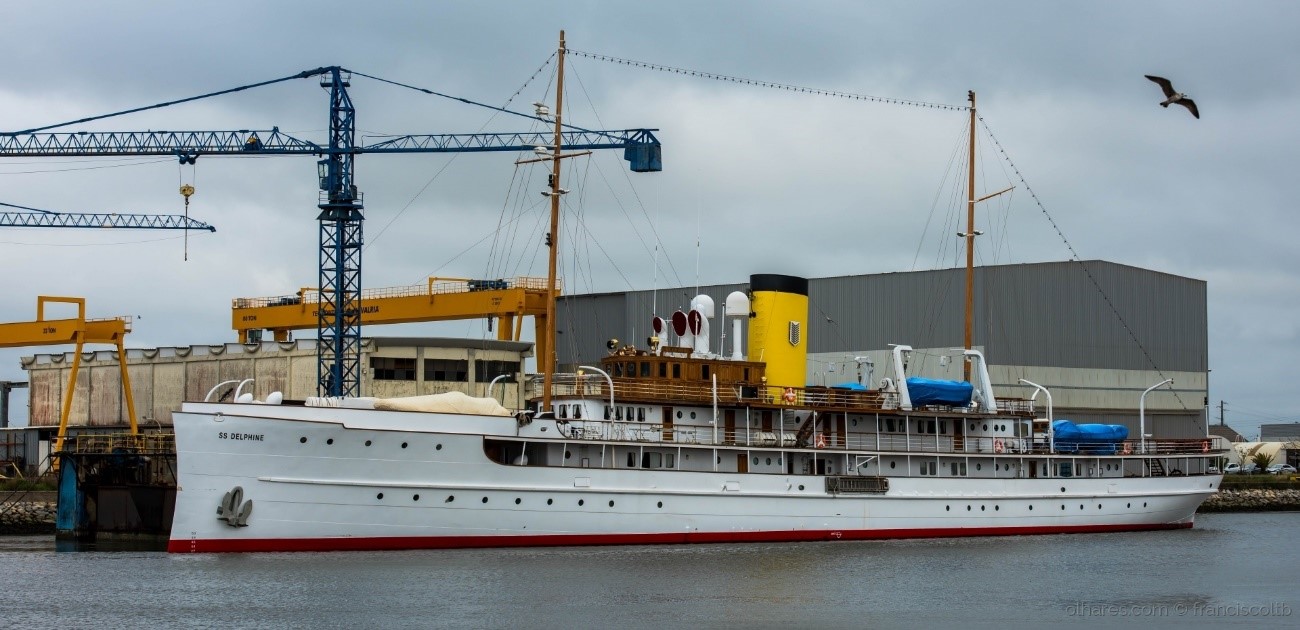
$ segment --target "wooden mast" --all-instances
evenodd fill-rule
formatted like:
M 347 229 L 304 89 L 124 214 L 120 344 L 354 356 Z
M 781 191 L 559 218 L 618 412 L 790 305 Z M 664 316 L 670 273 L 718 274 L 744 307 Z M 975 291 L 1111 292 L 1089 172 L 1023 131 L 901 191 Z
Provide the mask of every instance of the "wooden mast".
M 968 223 L 965 235 L 966 242 L 965 311 L 964 348 L 968 350 L 972 348 L 974 295 L 974 241 L 976 234 L 974 223 L 975 195 L 975 141 L 976 103 L 974 91 L 969 91 L 968 96 L 970 103 L 970 117 L 968 171 Z M 970 382 L 970 363 L 963 359 L 963 380 Z
M 556 325 L 555 316 L 557 293 L 556 287 L 557 271 L 557 249 L 559 232 L 560 190 L 563 91 L 564 85 L 564 64 L 566 52 L 565 32 L 561 30 L 559 39 L 555 110 L 554 115 L 554 140 L 552 150 L 552 168 L 550 176 L 550 231 L 548 235 L 548 264 L 545 339 L 538 340 L 539 366 L 543 373 L 543 386 L 542 407 L 539 411 L 550 410 L 555 358 Z

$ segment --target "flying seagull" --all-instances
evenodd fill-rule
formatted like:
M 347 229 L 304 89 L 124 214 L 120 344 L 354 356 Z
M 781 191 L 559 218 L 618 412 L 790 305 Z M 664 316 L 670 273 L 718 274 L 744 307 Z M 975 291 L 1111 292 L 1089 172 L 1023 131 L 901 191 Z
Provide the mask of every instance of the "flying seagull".
M 1164 78 L 1150 75 L 1143 75 L 1148 79 L 1158 84 L 1161 88 L 1166 98 L 1160 105 L 1167 108 L 1172 103 L 1176 103 L 1186 107 L 1191 112 L 1193 116 L 1199 119 L 1199 113 L 1195 102 L 1182 93 L 1176 91 L 1169 80 Z

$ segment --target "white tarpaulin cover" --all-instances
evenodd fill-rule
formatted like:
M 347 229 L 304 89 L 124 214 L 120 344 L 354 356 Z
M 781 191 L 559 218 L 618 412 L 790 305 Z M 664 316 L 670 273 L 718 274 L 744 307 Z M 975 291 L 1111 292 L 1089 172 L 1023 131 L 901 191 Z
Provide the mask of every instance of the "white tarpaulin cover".
M 460 413 L 477 415 L 512 416 L 512 412 L 502 406 L 495 399 L 471 397 L 461 392 L 447 392 L 440 394 L 394 398 L 378 399 L 374 400 L 374 409 L 383 410 L 452 413 Z

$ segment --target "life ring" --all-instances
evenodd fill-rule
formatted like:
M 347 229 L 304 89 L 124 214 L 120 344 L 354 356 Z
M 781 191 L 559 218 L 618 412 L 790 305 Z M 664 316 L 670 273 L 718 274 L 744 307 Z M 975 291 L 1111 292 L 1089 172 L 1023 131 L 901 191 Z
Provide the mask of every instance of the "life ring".
M 815 439 L 815 448 L 821 449 L 827 447 L 827 442 L 824 434 L 818 433 Z
M 1131 454 L 1132 450 L 1131 444 L 1125 441 L 1122 446 L 1122 453 L 1125 455 Z
M 787 403 L 794 403 L 796 400 L 796 396 L 795 392 L 792 388 L 786 387 L 782 396 L 783 400 Z
M 1210 449 L 1209 440 L 1203 440 L 1201 444 L 1201 453 L 1208 453 Z
M 1004 441 L 1000 438 L 996 438 L 993 443 L 994 451 L 997 453 L 1003 453 L 1005 446 Z

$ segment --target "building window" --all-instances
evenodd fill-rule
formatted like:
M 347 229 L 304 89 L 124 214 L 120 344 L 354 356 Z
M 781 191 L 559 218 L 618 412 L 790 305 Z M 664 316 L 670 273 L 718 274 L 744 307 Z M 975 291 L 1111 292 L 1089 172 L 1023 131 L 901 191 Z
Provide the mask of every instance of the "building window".
M 424 381 L 463 382 L 468 382 L 468 360 L 439 359 L 424 359 Z
M 520 370 L 520 364 L 516 361 L 475 360 L 475 382 L 486 383 L 499 376 L 505 376 L 503 382 L 516 382 L 516 377 Z
M 403 381 L 416 381 L 415 359 L 409 358 L 375 357 L 371 356 L 370 365 L 374 380 Z

